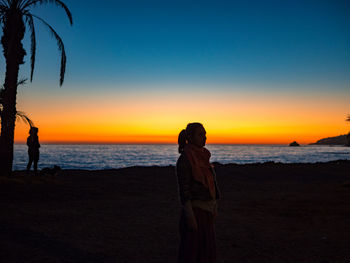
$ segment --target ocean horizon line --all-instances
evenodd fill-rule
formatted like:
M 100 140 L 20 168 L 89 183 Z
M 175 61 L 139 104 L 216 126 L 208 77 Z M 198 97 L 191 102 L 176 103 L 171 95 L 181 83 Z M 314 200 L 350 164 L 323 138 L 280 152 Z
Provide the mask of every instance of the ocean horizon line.
M 162 142 L 50 142 L 44 141 L 39 143 L 42 145 L 172 145 L 176 146 L 177 144 L 178 143 Z M 255 146 L 259 145 L 264 146 L 289 146 L 289 143 L 206 143 L 206 145 L 229 145 L 246 146 L 244 145 L 251 146 Z M 16 142 L 13 144 L 20 145 L 24 145 L 27 143 L 23 141 L 24 142 Z M 301 143 L 300 146 L 310 145 L 313 143 Z

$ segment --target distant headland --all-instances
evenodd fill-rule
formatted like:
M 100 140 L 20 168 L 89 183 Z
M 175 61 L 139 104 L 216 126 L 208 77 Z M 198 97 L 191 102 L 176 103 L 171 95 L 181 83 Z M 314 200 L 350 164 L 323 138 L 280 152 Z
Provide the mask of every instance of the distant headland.
M 314 143 L 310 143 L 310 145 L 347 145 L 348 143 L 347 139 L 347 135 L 346 134 L 344 135 L 340 135 L 338 136 L 325 138 L 321 139 Z

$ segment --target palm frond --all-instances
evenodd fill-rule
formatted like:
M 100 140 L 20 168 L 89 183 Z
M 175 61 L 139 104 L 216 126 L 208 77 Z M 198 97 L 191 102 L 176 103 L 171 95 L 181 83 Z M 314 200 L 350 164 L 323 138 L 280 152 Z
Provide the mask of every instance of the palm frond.
M 24 0 L 12 0 L 12 2 L 16 2 L 16 7 L 19 9 L 23 1 Z
M 32 83 L 34 70 L 35 65 L 36 49 L 36 39 L 34 23 L 32 15 L 28 14 L 26 16 L 26 20 L 29 26 L 30 33 L 31 37 L 31 69 L 30 80 Z
M 5 91 L 2 87 L 0 90 L 0 106 L 4 105 L 3 104 L 4 92 Z
M 5 102 L 3 101 L 4 95 L 4 91 L 5 91 L 2 87 L 0 90 L 0 121 L 2 117 L 3 104 Z
M 17 86 L 22 85 L 24 85 L 26 83 L 27 79 L 26 78 L 22 78 L 17 82 Z
M 8 4 L 3 0 L 0 0 L 0 8 L 3 9 L 7 9 L 8 8 Z
M 0 4 L 0 9 L 1 21 L 3 20 L 3 16 L 4 16 L 6 12 L 9 8 L 5 3 L 4 5 L 1 1 Z
M 22 6 L 22 10 L 26 9 L 27 8 L 32 5 L 40 4 L 51 3 L 55 4 L 60 7 L 64 9 L 66 13 L 71 25 L 73 24 L 72 14 L 71 13 L 67 6 L 61 1 L 59 0 L 28 0 L 30 1 L 26 1 L 26 3 Z
M 350 121 L 350 114 L 349 114 L 346 121 Z
M 0 92 L 0 106 L 4 105 L 3 104 L 5 89 L 4 90 L 3 85 L 1 85 Z M 28 79 L 22 79 L 18 81 L 17 86 L 22 85 L 24 85 L 27 80 Z
M 24 10 L 23 8 L 27 3 L 28 5 L 28 2 L 32 1 L 30 0 L 20 0 L 20 2 L 19 6 L 20 10 Z
M 39 17 L 34 15 L 31 15 L 34 17 L 38 19 L 50 29 L 50 31 L 56 39 L 59 51 L 61 51 L 61 59 L 60 78 L 60 86 L 62 86 L 64 79 L 66 64 L 66 55 L 63 41 L 62 40 L 58 34 L 56 32 L 46 21 Z
M 3 6 L 7 8 L 10 6 L 10 2 L 6 0 L 5 2 L 5 0 L 1 0 L 0 2 L 1 6 Z
M 35 126 L 34 125 L 33 121 L 23 112 L 19 111 L 17 111 L 16 115 L 16 119 L 19 119 L 26 123 L 31 127 Z

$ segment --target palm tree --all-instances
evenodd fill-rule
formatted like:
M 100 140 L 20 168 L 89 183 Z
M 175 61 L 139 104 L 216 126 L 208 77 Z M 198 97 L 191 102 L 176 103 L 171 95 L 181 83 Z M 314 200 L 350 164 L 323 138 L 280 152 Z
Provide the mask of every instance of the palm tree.
M 33 14 L 30 10 L 35 6 L 50 3 L 54 4 L 64 9 L 72 26 L 72 17 L 71 13 L 65 4 L 59 0 L 0 0 L 0 22 L 2 25 L 3 34 L 1 40 L 1 42 L 6 63 L 6 70 L 4 87 L 3 106 L 1 122 L 0 153 L 0 170 L 5 174 L 10 174 L 12 170 L 14 134 L 16 114 L 16 101 L 19 66 L 24 63 L 23 59 L 26 54 L 22 42 L 26 30 L 28 29 L 31 36 L 31 74 L 30 78 L 32 82 L 35 62 L 36 48 L 36 37 L 35 32 L 34 19 L 38 20 L 48 27 L 57 42 L 61 56 L 60 85 L 63 85 L 66 62 L 66 56 L 63 41 L 53 28 L 43 19 Z
M 26 123 L 31 127 L 35 126 L 34 125 L 33 121 L 23 112 L 21 111 L 17 111 L 16 114 L 16 120 L 21 120 Z M 0 91 L 0 120 L 1 122 L 3 108 L 3 104 L 4 88 L 1 88 Z M 26 80 L 24 79 L 19 82 L 18 85 L 24 84 Z
M 349 133 L 347 135 L 347 146 L 350 146 L 350 130 Z M 350 113 L 347 117 L 346 121 L 349 121 L 350 123 Z

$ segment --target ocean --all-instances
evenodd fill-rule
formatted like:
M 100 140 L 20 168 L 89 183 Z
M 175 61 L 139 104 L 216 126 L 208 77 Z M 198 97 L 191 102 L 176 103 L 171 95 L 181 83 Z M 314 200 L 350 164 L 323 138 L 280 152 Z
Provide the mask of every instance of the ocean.
M 40 150 L 39 170 L 45 167 L 51 167 L 57 165 L 64 169 L 89 169 L 87 170 L 120 168 L 134 166 L 162 166 L 175 165 L 177 159 L 179 155 L 177 151 L 177 145 L 131 145 L 117 144 L 95 145 L 66 145 L 42 144 Z M 336 160 L 350 160 L 350 147 L 338 146 L 319 146 L 311 145 L 296 147 L 291 147 L 283 145 L 222 145 L 210 144 L 206 146 L 212 153 L 211 162 L 246 164 L 249 163 L 275 162 L 290 163 L 307 163 L 324 162 Z M 27 150 L 27 146 L 23 144 L 15 144 L 14 149 L 14 170 L 24 170 L 28 161 Z

